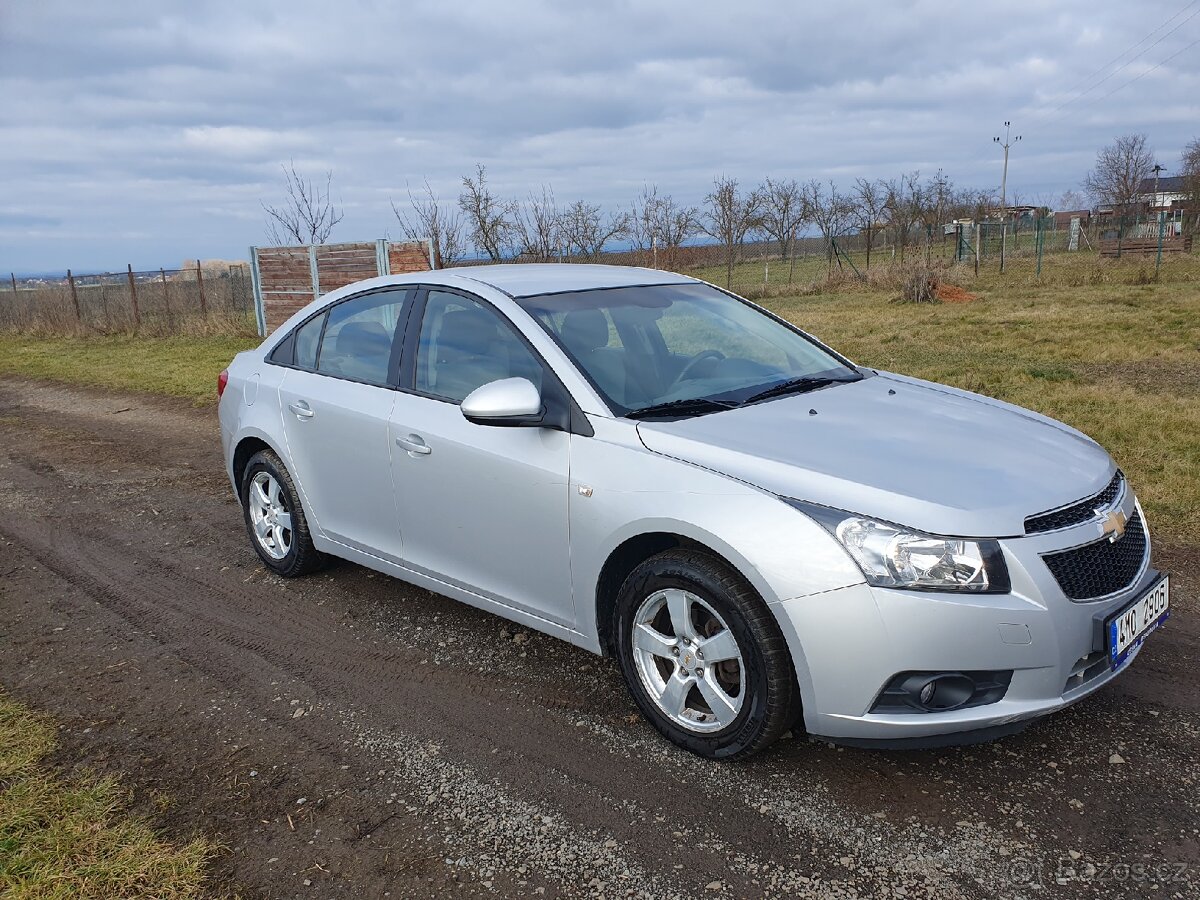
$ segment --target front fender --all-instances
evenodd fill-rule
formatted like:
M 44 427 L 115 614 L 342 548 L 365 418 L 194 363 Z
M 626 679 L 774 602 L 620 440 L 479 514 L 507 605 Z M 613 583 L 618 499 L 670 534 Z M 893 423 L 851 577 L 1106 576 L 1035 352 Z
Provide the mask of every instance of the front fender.
M 570 509 L 572 576 L 579 632 L 599 646 L 600 629 L 597 589 L 602 568 L 612 552 L 633 537 L 654 533 L 675 534 L 712 549 L 740 572 L 769 605 L 862 582 L 861 572 L 841 547 L 820 525 L 769 493 L 717 473 L 649 451 L 639 442 L 633 443 L 613 420 L 595 419 L 596 436 L 572 441 Z

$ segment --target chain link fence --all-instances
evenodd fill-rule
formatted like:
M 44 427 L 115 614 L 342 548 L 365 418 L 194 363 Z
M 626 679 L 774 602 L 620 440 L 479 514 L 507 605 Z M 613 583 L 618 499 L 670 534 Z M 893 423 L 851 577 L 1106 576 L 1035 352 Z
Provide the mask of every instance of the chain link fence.
M 254 303 L 250 268 L 245 264 L 197 265 L 193 267 L 138 272 L 130 268 L 118 273 L 68 274 L 60 280 L 19 280 L 11 277 L 8 284 L 0 287 L 0 329 L 53 334 L 130 333 L 165 335 L 212 331 L 255 332 Z

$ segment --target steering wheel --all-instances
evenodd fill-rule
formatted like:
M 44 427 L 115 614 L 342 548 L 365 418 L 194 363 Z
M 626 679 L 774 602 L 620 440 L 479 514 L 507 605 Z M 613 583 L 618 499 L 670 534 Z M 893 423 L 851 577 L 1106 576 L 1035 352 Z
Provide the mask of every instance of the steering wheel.
M 674 380 L 668 389 L 667 394 L 678 385 L 687 379 L 694 368 L 701 362 L 707 359 L 711 359 L 722 360 L 726 358 L 722 352 L 714 349 L 706 349 L 692 356 L 684 365 L 679 374 Z

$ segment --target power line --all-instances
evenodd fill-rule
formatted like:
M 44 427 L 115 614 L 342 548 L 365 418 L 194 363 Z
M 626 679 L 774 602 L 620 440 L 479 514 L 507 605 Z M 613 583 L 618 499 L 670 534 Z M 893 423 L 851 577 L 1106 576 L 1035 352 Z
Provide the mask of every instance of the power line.
M 1140 46 L 1153 37 L 1197 4 L 1200 0 L 1190 0 L 1186 4 L 1139 40 L 1107 61 L 1102 65 L 1074 83 L 1063 93 L 1070 94 L 1094 79 L 1116 62 L 1132 52 L 1137 51 Z M 1098 85 L 1092 84 L 1089 89 L 1070 97 L 1052 109 L 1044 108 L 1033 113 L 1035 119 L 1043 118 L 1058 112 L 1083 97 Z M 1121 70 L 1161 41 L 1140 51 L 1122 65 Z M 1106 76 L 1105 80 L 1113 76 L 1119 69 Z
M 1172 35 L 1198 15 L 1200 15 L 1199 8 L 1185 19 L 1177 24 L 1151 44 L 1138 52 L 1120 66 L 1098 81 L 1092 84 L 1088 89 L 1069 99 L 1053 109 L 1050 114 L 1057 112 L 1074 103 L 1086 96 Z M 1140 41 L 1133 46 L 1135 48 L 1200 0 L 1194 0 Z M 1111 61 L 1088 78 L 1093 77 L 1109 65 Z M 1125 54 L 1118 54 L 1118 59 Z
M 1111 59 L 1092 72 L 1080 79 L 1070 87 L 1066 89 L 1065 93 L 1070 93 L 1097 76 L 1115 62 L 1139 46 L 1159 31 L 1200 0 L 1191 0 L 1174 14 L 1134 44 L 1119 53 Z
M 1162 67 L 1193 47 L 1200 45 L 1200 37 L 1191 43 L 1185 46 L 1170 56 L 1118 86 L 1101 97 L 1086 104 L 1083 108 L 1086 109 L 1106 99 L 1131 84 Z

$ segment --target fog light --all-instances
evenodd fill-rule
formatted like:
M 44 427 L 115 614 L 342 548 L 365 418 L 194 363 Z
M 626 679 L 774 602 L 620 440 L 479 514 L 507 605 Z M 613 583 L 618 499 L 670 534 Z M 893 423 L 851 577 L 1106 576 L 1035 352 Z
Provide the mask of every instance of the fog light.
M 1012 670 L 998 671 L 913 672 L 900 673 L 889 680 L 871 708 L 871 712 L 938 713 L 995 703 L 1004 697 L 1013 674 Z

